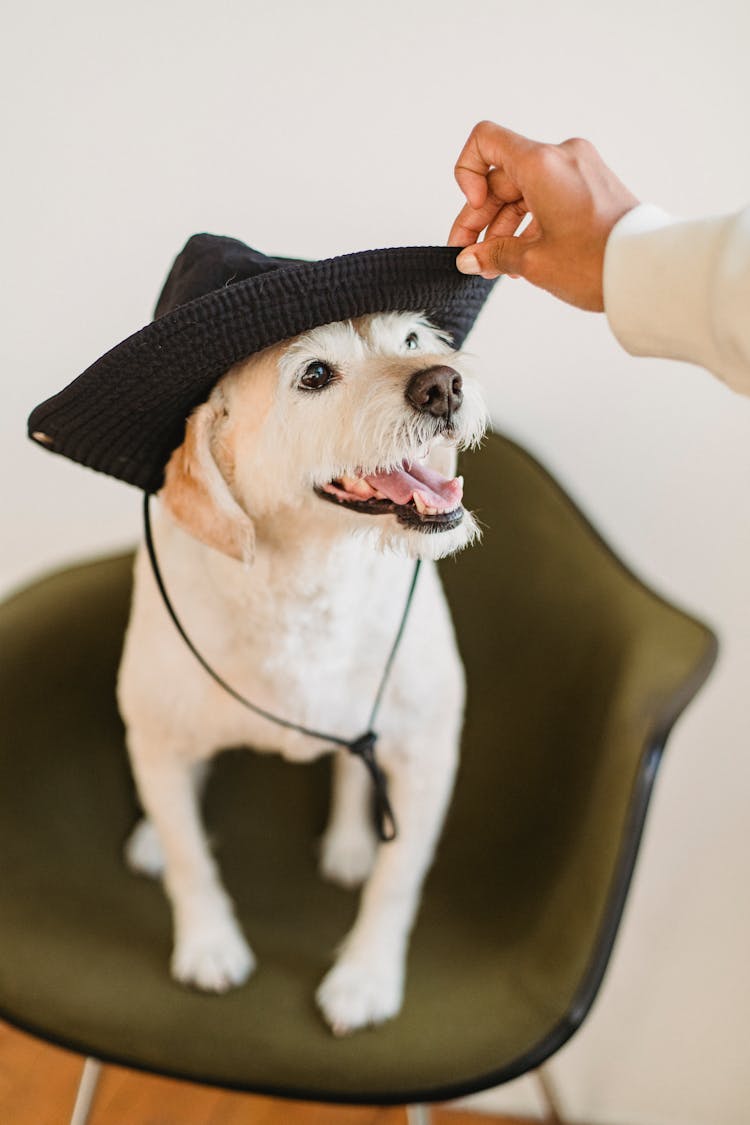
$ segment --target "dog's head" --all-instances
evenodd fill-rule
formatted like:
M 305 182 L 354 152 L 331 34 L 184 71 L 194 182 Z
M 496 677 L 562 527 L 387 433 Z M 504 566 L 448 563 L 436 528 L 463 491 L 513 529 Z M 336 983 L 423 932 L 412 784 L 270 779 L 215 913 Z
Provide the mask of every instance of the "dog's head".
M 464 369 L 461 354 L 452 350 L 446 338 L 418 313 L 387 313 L 326 325 L 257 354 L 232 368 L 188 420 L 185 442 L 170 457 L 161 497 L 173 517 L 194 536 L 227 554 L 250 561 L 255 527 L 272 528 L 273 520 L 292 513 L 309 528 L 314 523 L 328 534 L 364 532 L 374 535 L 379 545 L 417 557 L 440 558 L 463 547 L 477 535 L 476 522 L 462 504 L 462 482 L 453 477 L 457 448 L 479 442 L 486 426 L 486 409 L 475 383 Z

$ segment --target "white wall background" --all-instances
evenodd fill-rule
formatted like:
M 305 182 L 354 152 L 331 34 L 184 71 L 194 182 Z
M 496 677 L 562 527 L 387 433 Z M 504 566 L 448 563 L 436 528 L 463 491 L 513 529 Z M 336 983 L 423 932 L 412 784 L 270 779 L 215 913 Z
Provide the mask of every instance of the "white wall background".
M 735 209 L 749 198 L 750 8 L 745 0 L 631 0 L 627 3 L 382 0 L 378 3 L 131 0 L 127 3 L 29 0 L 4 18 L 1 106 L 5 119 L 2 223 L 3 401 L 0 425 L 5 538 L 0 573 L 4 588 L 60 562 L 129 543 L 137 536 L 139 503 L 136 491 L 34 448 L 24 437 L 27 411 L 147 319 L 169 263 L 188 235 L 201 229 L 238 236 L 269 252 L 314 257 L 384 245 L 443 242 L 460 201 L 451 168 L 472 123 L 486 116 L 543 139 L 588 135 L 636 193 L 686 217 Z M 617 1125 L 745 1125 L 750 1118 L 750 829 L 750 719 L 748 714 L 750 515 L 750 405 L 694 367 L 626 357 L 609 334 L 604 319 L 569 309 L 520 282 L 503 284 L 472 338 L 496 421 L 551 466 L 626 559 L 649 581 L 714 624 L 724 641 L 720 664 L 709 685 L 675 730 L 653 806 L 637 876 L 612 965 L 590 1021 L 552 1065 L 570 1119 Z M 522 1081 L 483 1100 L 496 1107 L 532 1108 L 530 1087 Z

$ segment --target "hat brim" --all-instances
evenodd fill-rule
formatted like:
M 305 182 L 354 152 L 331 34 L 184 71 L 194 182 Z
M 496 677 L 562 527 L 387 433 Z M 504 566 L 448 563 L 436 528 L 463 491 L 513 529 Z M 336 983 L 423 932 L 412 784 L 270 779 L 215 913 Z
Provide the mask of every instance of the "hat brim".
M 194 407 L 205 400 L 221 376 L 234 364 L 270 346 L 321 325 L 379 312 L 415 310 L 424 313 L 461 348 L 494 282 L 461 274 L 454 265 L 458 250 L 446 247 L 410 247 L 366 251 L 314 262 L 296 263 L 216 289 L 166 313 L 110 350 L 61 391 L 35 408 L 28 419 L 29 436 L 45 448 L 148 491 L 159 491 L 170 455 L 183 439 L 186 421 Z

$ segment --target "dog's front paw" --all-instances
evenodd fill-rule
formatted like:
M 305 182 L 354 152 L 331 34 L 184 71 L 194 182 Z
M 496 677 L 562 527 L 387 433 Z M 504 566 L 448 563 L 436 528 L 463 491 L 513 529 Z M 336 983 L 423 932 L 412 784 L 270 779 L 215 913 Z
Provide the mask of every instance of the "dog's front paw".
M 164 859 L 161 844 L 155 827 L 149 819 L 143 818 L 136 824 L 125 845 L 125 857 L 127 865 L 135 872 L 154 878 L 160 878 L 164 871 Z
M 246 981 L 255 967 L 255 958 L 233 916 L 229 916 L 181 928 L 176 941 L 172 959 L 171 969 L 173 977 L 182 983 L 191 985 L 206 991 L 221 993 Z
M 321 841 L 320 858 L 320 872 L 323 878 L 346 888 L 353 888 L 360 885 L 370 875 L 377 850 L 377 840 L 374 832 L 369 824 L 363 824 L 355 829 L 332 829 L 326 832 Z
M 372 964 L 368 965 L 353 959 L 348 961 L 344 956 L 328 973 L 319 987 L 316 996 L 318 1005 L 335 1035 L 346 1035 L 360 1028 L 381 1023 L 397 1015 L 402 1005 L 403 997 L 403 970 L 401 966 Z

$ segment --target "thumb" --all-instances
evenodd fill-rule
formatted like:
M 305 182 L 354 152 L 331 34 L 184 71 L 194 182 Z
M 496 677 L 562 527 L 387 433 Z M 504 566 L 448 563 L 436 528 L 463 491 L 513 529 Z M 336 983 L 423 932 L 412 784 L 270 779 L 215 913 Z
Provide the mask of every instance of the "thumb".
M 524 258 L 527 247 L 522 240 L 514 236 L 506 236 L 486 240 L 463 250 L 456 260 L 457 269 L 466 274 L 480 274 L 488 280 L 503 274 L 511 274 L 524 277 Z

